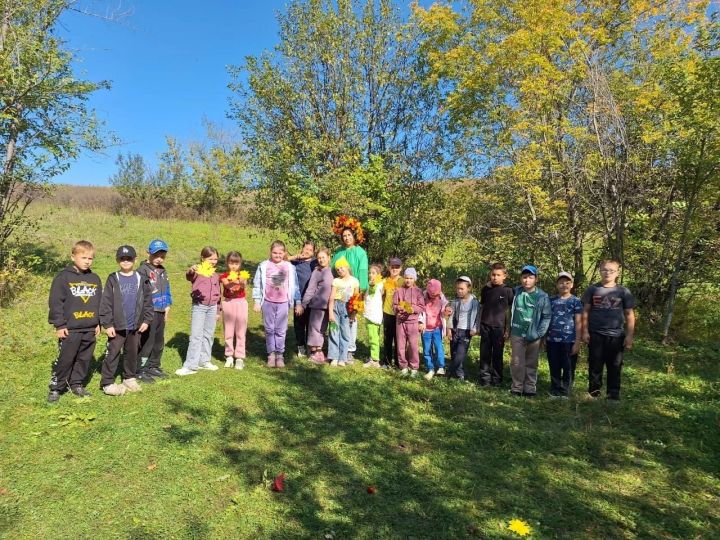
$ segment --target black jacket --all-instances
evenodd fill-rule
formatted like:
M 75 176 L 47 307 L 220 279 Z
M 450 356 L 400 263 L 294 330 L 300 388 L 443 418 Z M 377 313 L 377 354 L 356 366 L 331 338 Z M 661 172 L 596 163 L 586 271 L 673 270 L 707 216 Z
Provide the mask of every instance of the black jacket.
M 93 329 L 99 324 L 99 309 L 102 291 L 102 284 L 99 276 L 91 271 L 81 272 L 74 265 L 70 265 L 61 271 L 54 279 L 51 286 L 49 298 L 49 322 L 58 330 L 66 328 L 70 331 L 85 331 Z
M 152 300 L 155 311 L 165 312 L 172 303 L 172 297 L 170 287 L 169 278 L 166 270 L 163 266 L 155 267 L 146 261 L 140 265 L 137 271 L 149 280 L 152 286 Z
M 118 272 L 109 275 L 104 288 L 100 305 L 100 324 L 105 328 L 112 327 L 116 330 L 122 331 L 127 330 L 127 320 L 123 307 L 122 295 L 119 283 Z M 136 300 L 136 314 L 135 329 L 137 330 L 143 322 L 149 324 L 153 321 L 154 313 L 152 299 L 152 286 L 147 278 L 135 271 L 138 281 L 138 292 Z

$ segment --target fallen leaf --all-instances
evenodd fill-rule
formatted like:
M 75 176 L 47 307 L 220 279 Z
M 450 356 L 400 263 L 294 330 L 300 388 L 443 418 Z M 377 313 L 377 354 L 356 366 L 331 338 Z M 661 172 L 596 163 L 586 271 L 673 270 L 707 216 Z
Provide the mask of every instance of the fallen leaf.
M 156 463 L 152 463 L 148 465 L 147 468 L 148 471 L 152 471 L 156 469 L 157 468 L 157 464 Z
M 1 489 L 0 487 L 0 495 L 7 495 L 9 494 L 9 490 L 6 488 L 2 487 Z
M 370 494 L 374 494 L 377 492 L 377 488 L 374 486 L 368 486 L 367 489 L 367 493 Z
M 275 477 L 272 483 L 271 487 L 272 491 L 280 492 L 284 492 L 284 481 L 286 477 L 285 473 L 281 473 Z

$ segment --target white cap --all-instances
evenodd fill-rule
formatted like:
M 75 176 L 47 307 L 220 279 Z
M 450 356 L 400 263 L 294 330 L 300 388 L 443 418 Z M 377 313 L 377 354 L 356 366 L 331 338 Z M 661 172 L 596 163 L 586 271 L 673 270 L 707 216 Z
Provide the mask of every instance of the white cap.
M 566 278 L 570 279 L 571 281 L 575 281 L 574 280 L 573 276 L 569 272 L 563 271 L 559 273 L 556 279 L 556 281 L 563 277 Z

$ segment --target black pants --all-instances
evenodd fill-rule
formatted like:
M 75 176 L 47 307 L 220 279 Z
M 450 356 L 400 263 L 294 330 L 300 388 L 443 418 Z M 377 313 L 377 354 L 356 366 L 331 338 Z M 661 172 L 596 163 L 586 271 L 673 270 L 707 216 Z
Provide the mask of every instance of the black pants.
M 607 397 L 611 399 L 619 399 L 620 393 L 621 371 L 623 363 L 624 343 L 625 336 L 607 336 L 596 333 L 591 333 L 589 347 L 589 387 L 588 391 L 592 396 L 599 397 L 602 386 L 603 369 L 606 365 L 607 371 Z
M 49 386 L 50 391 L 64 391 L 69 387 L 84 386 L 94 351 L 96 342 L 95 329 L 81 332 L 69 332 L 67 337 L 58 341 L 58 355 L 52 365 L 51 370 L 51 380 Z
M 553 342 L 546 342 L 546 348 L 551 380 L 551 384 L 550 393 L 553 395 L 568 396 L 572 387 L 574 380 L 578 354 L 571 354 L 573 343 Z
M 383 356 L 381 360 L 381 364 L 391 367 L 398 367 L 399 365 L 397 348 L 396 325 L 396 316 L 383 313 Z
M 308 327 L 309 319 L 309 314 L 310 310 L 306 309 L 302 315 L 295 314 L 293 319 L 294 323 L 294 329 L 296 341 L 296 345 L 299 347 L 302 346 L 306 346 L 307 342 Z
M 464 362 L 466 358 L 471 339 L 470 330 L 463 330 L 457 329 L 452 331 L 452 338 L 450 341 L 450 347 L 451 355 L 450 366 L 447 375 L 459 378 L 464 378 Z
M 154 311 L 153 319 L 148 328 L 144 333 L 140 334 L 140 344 L 139 363 L 137 367 L 138 372 L 153 368 L 160 368 L 165 338 L 164 334 L 165 330 L 165 312 Z
M 123 372 L 123 379 L 130 379 L 136 376 L 137 363 L 139 347 L 140 335 L 136 330 L 131 331 L 116 331 L 116 337 L 108 339 L 107 348 L 101 371 L 101 388 L 115 382 L 115 376 L 117 371 L 120 354 L 124 351 Z
M 483 385 L 489 385 L 498 386 L 502 383 L 503 375 L 504 329 L 501 327 L 491 327 L 482 323 L 481 328 L 480 353 L 480 383 Z

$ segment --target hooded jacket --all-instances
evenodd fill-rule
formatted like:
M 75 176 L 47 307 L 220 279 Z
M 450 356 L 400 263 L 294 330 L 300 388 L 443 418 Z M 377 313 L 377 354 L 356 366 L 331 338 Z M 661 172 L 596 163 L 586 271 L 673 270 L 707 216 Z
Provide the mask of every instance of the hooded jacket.
M 542 338 L 548 331 L 552 315 L 551 305 L 548 294 L 538 287 L 536 287 L 537 297 L 536 302 L 531 321 L 524 339 L 527 342 L 532 342 Z M 511 310 L 510 321 L 512 323 L 516 303 L 518 298 L 523 291 L 523 286 L 518 286 L 514 288 L 514 297 Z
M 122 296 L 119 281 L 118 272 L 114 272 L 107 278 L 100 305 L 100 324 L 105 328 L 113 328 L 117 331 L 127 330 L 127 318 L 124 312 Z M 151 324 L 154 314 L 152 299 L 152 286 L 149 280 L 136 271 L 134 274 L 138 281 L 135 314 L 136 312 L 135 331 L 143 323 Z
M 89 270 L 85 272 L 80 271 L 73 265 L 69 265 L 58 274 L 54 279 L 51 286 L 49 298 L 49 322 L 58 330 L 66 328 L 69 332 L 93 330 L 99 323 L 99 310 L 102 291 L 102 284 L 98 275 Z
M 172 305 L 172 298 L 168 274 L 166 270 L 163 266 L 156 267 L 145 260 L 136 271 L 142 276 L 149 280 L 152 287 L 152 300 L 154 311 L 165 312 L 168 307 Z

